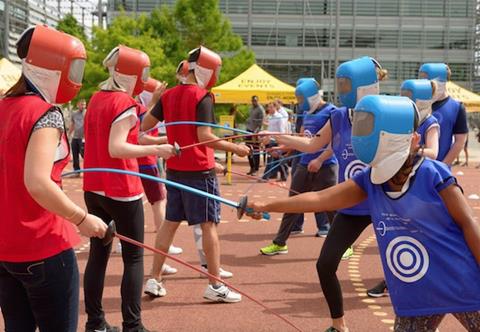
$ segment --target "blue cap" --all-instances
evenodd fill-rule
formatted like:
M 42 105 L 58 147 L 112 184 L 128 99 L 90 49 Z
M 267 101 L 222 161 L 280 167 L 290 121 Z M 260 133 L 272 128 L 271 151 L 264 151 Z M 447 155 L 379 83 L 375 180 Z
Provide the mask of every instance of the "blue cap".
M 433 80 L 437 80 L 441 82 L 447 82 L 448 78 L 448 68 L 446 64 L 444 63 L 426 63 L 421 66 L 419 70 L 419 75 L 420 73 L 424 73 L 426 74 L 428 79 Z
M 376 67 L 377 62 L 371 57 L 366 56 L 343 63 L 336 69 L 336 78 L 346 78 L 351 80 L 351 91 L 347 93 L 339 93 L 340 100 L 344 106 L 351 108 L 355 107 L 357 100 L 357 88 L 368 86 L 378 82 Z
M 433 96 L 432 84 L 430 80 L 426 79 L 411 79 L 403 82 L 401 86 L 401 90 L 407 90 L 411 92 L 412 97 L 412 101 L 416 103 L 418 99 L 419 100 L 432 100 Z
M 352 132 L 352 146 L 355 154 L 359 160 L 372 166 L 372 170 L 371 179 L 373 183 L 383 183 L 392 177 L 402 166 L 410 153 L 411 136 L 414 131 L 415 115 L 417 111 L 413 102 L 408 97 L 392 96 L 369 95 L 362 98 L 355 108 L 354 113 Z
M 295 96 L 303 96 L 303 103 L 299 106 L 299 110 L 304 111 L 309 111 L 313 105 L 314 101 L 320 99 L 319 88 L 319 84 L 315 79 L 311 78 L 302 78 L 297 81 L 297 86 L 295 92 Z

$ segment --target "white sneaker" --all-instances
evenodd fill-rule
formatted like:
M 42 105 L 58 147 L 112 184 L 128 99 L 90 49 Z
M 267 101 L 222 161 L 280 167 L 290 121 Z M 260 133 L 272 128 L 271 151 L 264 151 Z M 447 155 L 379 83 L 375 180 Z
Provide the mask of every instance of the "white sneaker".
M 144 293 L 150 296 L 155 297 L 162 297 L 166 295 L 167 294 L 166 290 L 163 285 L 162 282 L 158 282 L 157 280 L 152 278 L 153 279 L 148 279 L 145 286 Z
M 239 294 L 235 292 L 230 290 L 227 286 L 223 285 L 221 285 L 218 289 L 214 289 L 212 285 L 208 285 L 206 289 L 204 294 L 204 298 L 215 302 L 221 302 L 232 303 L 239 302 L 242 300 L 242 296 Z
M 171 266 L 167 264 L 163 264 L 162 270 L 161 274 L 164 275 L 172 275 L 177 273 L 179 271 L 176 268 L 172 267 Z
M 175 255 L 179 255 L 179 254 L 183 253 L 183 249 L 179 247 L 177 247 L 173 245 L 172 245 L 169 247 L 168 254 Z
M 225 270 L 220 267 L 219 270 L 219 277 L 222 279 L 228 279 L 233 277 L 233 273 Z M 202 266 L 201 265 L 201 270 L 208 273 L 208 269 L 207 269 Z M 201 277 L 204 278 L 208 278 L 206 275 L 202 274 L 201 273 Z

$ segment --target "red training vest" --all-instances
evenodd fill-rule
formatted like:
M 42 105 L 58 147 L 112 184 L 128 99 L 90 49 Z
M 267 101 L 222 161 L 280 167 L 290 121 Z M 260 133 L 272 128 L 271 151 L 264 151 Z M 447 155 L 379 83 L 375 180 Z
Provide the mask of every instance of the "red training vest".
M 152 156 L 141 157 L 137 159 L 139 166 L 156 166 L 158 157 L 156 155 L 152 155 Z M 139 108 L 139 118 L 146 114 L 148 109 L 144 106 L 140 104 L 138 104 Z M 159 132 L 158 128 L 148 131 L 147 135 L 151 136 L 156 137 L 158 136 Z
M 138 172 L 138 164 L 136 158 L 125 159 L 115 158 L 111 158 L 108 147 L 111 125 L 121 114 L 132 107 L 135 107 L 138 116 L 138 109 L 136 101 L 125 92 L 103 91 L 99 91 L 93 95 L 88 105 L 85 117 L 84 127 L 85 133 L 85 149 L 84 168 L 110 168 Z M 126 198 L 136 196 L 143 192 L 140 178 L 123 174 L 105 173 L 85 173 L 84 177 L 83 190 L 90 192 L 104 192 L 107 197 L 119 197 Z M 133 144 L 138 144 L 138 133 L 139 127 L 138 120 L 136 126 L 131 129 L 127 137 L 127 142 Z
M 80 239 L 71 223 L 59 216 L 48 211 L 39 205 L 31 196 L 26 189 L 24 181 L 24 171 L 26 151 L 33 128 L 37 122 L 52 106 L 36 95 L 19 96 L 0 99 L 0 210 L 2 214 L 0 218 L 0 261 L 15 262 L 24 262 L 41 260 L 53 256 L 78 244 Z M 67 138 L 64 131 L 61 138 L 61 145 L 66 148 L 66 156 L 53 164 L 51 179 L 61 186 L 61 173 L 69 161 L 69 147 Z
M 180 121 L 196 121 L 196 110 L 198 103 L 210 92 L 195 85 L 180 85 L 168 90 L 162 95 L 161 99 L 165 123 Z M 203 171 L 215 168 L 214 150 L 206 146 L 199 146 L 185 150 L 178 156 L 174 156 L 168 159 L 166 163 L 168 169 L 183 171 Z M 199 142 L 197 134 L 197 125 L 178 125 L 165 127 L 169 144 L 177 143 L 181 146 L 189 145 Z M 213 99 L 213 95 L 210 94 Z

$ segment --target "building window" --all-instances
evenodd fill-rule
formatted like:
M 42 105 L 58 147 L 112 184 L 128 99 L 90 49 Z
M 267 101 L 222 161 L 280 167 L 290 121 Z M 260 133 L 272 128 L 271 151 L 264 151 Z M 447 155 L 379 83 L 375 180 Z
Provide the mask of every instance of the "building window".
M 329 45 L 329 33 L 328 29 L 306 29 L 305 32 L 305 47 L 328 47 Z
M 470 39 L 470 33 L 465 31 L 451 31 L 451 29 L 448 33 L 448 48 L 451 49 L 469 49 L 471 44 Z
M 248 14 L 249 7 L 248 6 L 248 1 L 242 1 L 226 0 L 222 0 L 226 2 L 225 9 L 226 7 L 226 12 L 229 14 Z
M 416 0 L 402 0 L 404 1 L 400 1 L 401 11 L 404 16 L 422 16 L 422 1 Z
M 349 30 L 340 30 L 340 37 L 339 46 L 342 47 L 352 47 L 353 45 L 353 40 L 352 30 L 348 29 Z
M 245 45 L 249 44 L 248 43 L 248 28 L 246 27 L 237 27 L 233 26 L 232 28 L 235 33 L 241 37 L 244 44 Z
M 252 34 L 251 39 L 252 45 L 264 46 L 268 45 L 272 46 L 275 45 L 275 38 L 276 40 L 275 32 L 274 28 L 258 28 L 254 27 L 252 30 Z
M 425 34 L 425 48 L 430 49 L 443 49 L 444 47 L 444 32 L 442 31 L 426 31 Z
M 277 1 L 275 0 L 255 0 L 257 1 L 252 1 L 252 8 L 253 14 L 269 14 L 274 15 L 277 11 Z M 247 7 L 248 5 L 248 1 L 244 1 L 247 3 Z M 239 2 L 241 1 L 236 1 Z
M 277 46 L 282 46 L 293 47 L 302 46 L 302 30 L 300 29 L 279 29 L 278 32 Z
M 345 16 L 353 16 L 353 4 L 354 0 L 338 0 L 336 1 L 340 1 L 340 15 Z M 335 2 L 334 0 L 333 2 Z
M 401 70 L 400 68 L 398 79 L 404 80 L 418 77 L 418 71 L 420 67 L 421 63 L 419 62 L 402 62 L 401 65 Z
M 355 6 L 355 10 L 354 11 L 356 15 L 361 16 L 375 16 L 376 14 L 376 8 L 375 4 L 376 0 L 358 0 L 354 1 Z
M 278 5 L 279 9 L 278 8 L 278 13 L 284 15 L 303 15 L 303 0 L 281 0 Z
M 402 31 L 402 47 L 407 48 L 414 48 L 414 49 L 418 48 L 421 44 L 422 38 L 421 40 L 422 34 L 420 31 L 416 30 L 405 30 L 407 31 Z
M 319 0 L 317 1 L 305 1 L 305 15 L 326 15 L 335 14 L 335 3 L 330 0 Z
M 378 36 L 378 47 L 383 48 L 397 48 L 398 46 L 399 32 L 398 30 L 380 30 Z
M 466 63 L 450 63 L 448 64 L 451 70 L 452 75 L 451 76 L 451 80 L 454 81 L 469 81 L 470 79 L 470 68 L 471 68 L 470 64 Z
M 355 39 L 355 47 L 364 48 L 375 48 L 376 40 L 376 34 L 375 30 L 362 30 L 358 29 L 360 30 L 356 30 Z
M 424 7 L 423 10 L 424 16 L 431 17 L 441 17 L 445 16 L 445 0 L 424 0 L 420 2 L 422 2 Z
M 449 15 L 452 17 L 474 17 L 475 15 L 475 2 L 472 0 L 466 0 L 462 1 L 454 0 L 449 0 Z
M 381 0 L 380 2 L 379 0 L 377 4 L 378 8 L 378 12 L 380 16 L 398 16 L 399 14 L 399 5 L 402 1 L 394 0 Z

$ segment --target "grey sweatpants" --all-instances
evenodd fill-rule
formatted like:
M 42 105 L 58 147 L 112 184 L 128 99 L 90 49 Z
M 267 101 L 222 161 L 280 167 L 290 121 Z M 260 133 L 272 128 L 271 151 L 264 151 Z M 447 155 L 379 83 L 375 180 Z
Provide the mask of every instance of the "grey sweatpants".
M 337 163 L 321 167 L 319 171 L 315 173 L 309 173 L 305 165 L 298 164 L 292 178 L 291 189 L 301 193 L 315 191 L 319 191 L 335 185 L 337 183 L 338 167 Z M 292 229 L 300 214 L 286 213 L 283 216 L 279 229 L 273 243 L 281 246 L 285 245 Z M 333 221 L 334 212 L 328 212 L 327 214 L 329 222 Z M 291 192 L 290 191 L 290 196 L 297 195 Z

